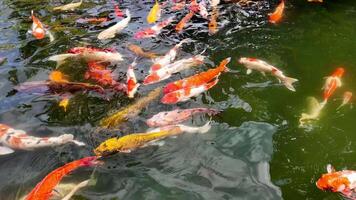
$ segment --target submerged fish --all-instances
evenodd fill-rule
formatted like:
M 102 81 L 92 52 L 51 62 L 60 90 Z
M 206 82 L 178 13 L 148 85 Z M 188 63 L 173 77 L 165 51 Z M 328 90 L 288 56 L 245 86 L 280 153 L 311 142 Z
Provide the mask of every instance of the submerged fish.
M 25 131 L 21 130 L 14 129 L 4 124 L 0 124 L 0 142 L 2 146 L 0 146 L 0 155 L 3 155 L 12 153 L 16 150 L 24 150 L 28 151 L 46 147 L 53 147 L 63 145 L 69 143 L 73 143 L 80 146 L 84 146 L 85 144 L 76 140 L 74 140 L 74 136 L 70 134 L 66 134 L 56 137 L 36 137 L 28 135 Z
M 161 13 L 161 9 L 159 4 L 157 0 L 155 0 L 155 4 L 154 5 L 150 11 L 147 17 L 147 21 L 149 24 L 154 23 L 158 20 L 160 19 Z
M 201 84 L 202 85 L 187 87 L 165 94 L 162 98 L 161 101 L 163 104 L 174 104 L 179 102 L 183 102 L 188 100 L 192 97 L 195 97 L 206 91 L 210 89 L 218 83 L 219 79 L 217 77 L 215 80 L 210 82 Z
M 145 57 L 145 58 L 149 58 L 154 59 L 152 58 L 156 58 L 159 56 L 156 54 L 151 52 L 147 52 L 145 51 L 140 47 L 136 45 L 132 44 L 130 44 L 129 46 L 128 44 L 128 49 L 133 52 L 138 56 Z
M 57 62 L 57 67 L 64 63 L 67 59 L 72 58 L 81 58 L 86 60 L 87 61 L 94 61 L 109 62 L 115 64 L 123 60 L 122 55 L 116 51 L 117 50 L 107 48 L 103 49 L 91 47 L 75 47 L 69 50 L 68 49 L 68 53 L 64 54 L 55 55 L 48 58 L 48 60 Z
M 199 13 L 201 16 L 202 17 L 205 19 L 208 19 L 208 12 L 206 7 L 207 7 L 205 0 L 202 0 L 199 4 Z
M 97 38 L 100 40 L 103 40 L 107 39 L 114 38 L 116 34 L 120 33 L 121 31 L 127 27 L 131 19 L 131 16 L 129 10 L 126 10 L 126 18 L 122 20 L 114 25 L 103 31 L 99 33 Z
M 347 91 L 345 92 L 344 93 L 343 98 L 343 102 L 342 103 L 338 108 L 338 109 L 344 106 L 348 103 L 349 103 L 349 102 L 351 99 L 353 94 L 351 93 L 353 92 Z
M 149 28 L 144 29 L 135 33 L 134 37 L 135 39 L 150 38 L 155 37 L 161 33 L 162 29 L 166 27 L 167 26 L 172 23 L 174 16 L 172 16 L 163 21 L 158 23 L 153 26 Z
M 73 10 L 81 6 L 83 0 L 78 1 L 80 2 L 66 4 L 66 5 L 55 7 L 52 9 L 55 11 L 59 10 L 64 11 Z
M 100 23 L 105 22 L 110 20 L 106 17 L 90 17 L 88 18 L 80 18 L 75 22 L 82 23 Z
M 288 77 L 284 75 L 282 71 L 275 67 L 271 65 L 264 61 L 254 58 L 244 58 L 244 57 L 239 59 L 239 63 L 243 64 L 247 69 L 247 74 L 249 74 L 253 71 L 251 70 L 256 70 L 260 72 L 261 72 L 264 76 L 266 72 L 270 73 L 274 76 L 281 82 L 285 85 L 286 88 L 292 91 L 296 91 L 293 85 L 292 86 L 293 83 L 298 81 L 297 79 Z
M 330 164 L 328 165 L 327 166 L 327 171 L 328 173 L 321 176 L 316 183 L 316 186 L 320 189 L 324 191 L 338 192 L 342 194 L 344 196 L 349 199 L 356 199 L 356 171 L 350 170 L 335 171 L 335 170 Z
M 135 68 L 137 64 L 135 59 L 132 64 L 128 67 L 127 74 L 127 94 L 129 98 L 133 98 L 137 90 L 140 85 L 140 84 L 137 83 L 137 80 L 134 72 L 134 68 Z
M 38 183 L 32 191 L 27 195 L 25 200 L 46 200 L 50 199 L 53 193 L 54 188 L 58 185 L 63 178 L 64 177 L 73 171 L 81 167 L 89 167 L 97 165 L 101 163 L 97 160 L 100 157 L 94 156 L 90 157 L 87 157 L 77 160 L 71 162 L 66 164 L 65 165 L 54 170 L 45 177 L 42 181 Z
M 190 21 L 193 16 L 194 16 L 195 12 L 191 11 L 180 20 L 182 21 L 179 21 L 175 28 L 175 29 L 177 32 L 181 32 L 187 23 L 188 22 Z
M 305 126 L 303 125 L 319 118 L 321 111 L 324 107 L 327 104 L 323 103 L 319 103 L 316 98 L 312 97 L 308 97 L 307 100 L 307 104 L 308 104 L 307 108 L 307 112 L 306 113 L 302 113 L 300 118 L 299 120 L 300 126 Z
M 89 178 L 88 180 L 86 180 L 72 186 L 72 190 L 64 197 L 60 200 L 70 200 L 75 193 L 82 188 L 86 187 L 89 184 L 90 180 Z
M 324 85 L 322 89 L 324 90 L 323 94 L 323 98 L 325 102 L 332 96 L 336 89 L 337 88 L 342 86 L 342 82 L 341 79 L 345 71 L 344 68 L 340 67 L 338 68 L 337 68 L 331 76 L 327 77 Z
M 104 127 L 105 128 L 113 128 L 128 120 L 129 119 L 136 117 L 141 111 L 141 110 L 149 105 L 149 103 L 156 99 L 160 95 L 161 91 L 161 88 L 156 88 L 156 89 L 150 92 L 147 96 L 142 98 L 138 100 L 133 104 L 119 110 L 108 116 L 100 121 L 100 126 Z
M 171 9 L 173 10 L 171 11 L 177 11 L 181 10 L 185 7 L 186 3 L 185 0 L 183 0 L 179 2 L 175 2 Z
M 194 56 L 190 58 L 184 59 L 179 60 L 166 66 L 161 68 L 158 70 L 154 71 L 147 76 L 144 80 L 144 85 L 156 83 L 169 78 L 172 74 L 177 73 L 183 70 L 187 69 L 191 67 L 196 66 L 203 64 L 205 57 L 200 55 L 196 56 Z
M 33 22 L 32 27 L 32 29 L 28 32 L 30 33 L 37 39 L 42 39 L 47 35 L 49 36 L 50 40 L 51 43 L 54 39 L 53 35 L 46 29 L 40 20 L 36 17 L 35 18 L 34 12 L 35 11 L 31 10 L 31 17 Z
M 157 127 L 171 125 L 178 124 L 185 121 L 190 118 L 194 115 L 199 114 L 205 114 L 213 115 L 219 113 L 220 111 L 215 109 L 203 108 L 194 108 L 190 109 L 178 109 L 170 111 L 165 112 L 161 112 L 156 114 L 146 121 L 146 124 L 150 127 Z
M 282 18 L 285 7 L 285 4 L 284 0 L 281 0 L 280 4 L 277 7 L 274 12 L 269 14 L 269 22 L 274 24 L 279 22 Z
M 197 87 L 207 83 L 217 78 L 220 74 L 221 73 L 225 71 L 229 71 L 226 65 L 230 62 L 231 58 L 225 58 L 217 67 L 213 69 L 209 69 L 208 71 L 202 72 L 200 73 L 187 78 L 172 82 L 168 84 L 164 87 L 163 92 L 165 94 L 170 93 L 174 91 L 179 90 L 186 88 Z
M 208 122 L 207 124 L 201 127 L 192 127 L 181 125 L 171 126 L 157 129 L 147 133 L 138 133 L 126 135 L 122 137 L 118 138 L 112 138 L 105 141 L 98 146 L 94 151 L 95 155 L 105 156 L 113 154 L 118 152 L 125 153 L 129 153 L 139 148 L 141 148 L 151 144 L 156 141 L 161 140 L 165 138 L 178 135 L 184 132 L 193 133 L 197 132 L 198 133 L 204 133 L 208 132 L 211 126 Z
M 209 34 L 213 35 L 213 34 L 217 33 L 218 29 L 217 19 L 219 15 L 219 11 L 217 7 L 215 7 L 217 6 L 213 7 L 212 13 L 208 24 Z

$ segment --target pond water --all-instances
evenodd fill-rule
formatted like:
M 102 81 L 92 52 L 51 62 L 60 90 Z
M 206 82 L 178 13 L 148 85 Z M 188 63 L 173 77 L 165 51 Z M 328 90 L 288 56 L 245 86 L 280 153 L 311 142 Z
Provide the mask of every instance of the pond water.
M 91 25 L 76 23 L 77 19 L 84 16 L 113 16 L 113 6 L 111 1 L 85 1 L 81 8 L 73 12 L 51 12 L 52 8 L 68 1 L 18 0 L 1 0 L 0 5 L 0 57 L 8 58 L 0 67 L 0 123 L 4 123 L 37 136 L 53 136 L 63 133 L 70 133 L 88 145 L 84 148 L 70 145 L 27 152 L 18 151 L 13 154 L 0 157 L 0 200 L 16 199 L 28 193 L 46 174 L 70 161 L 91 155 L 93 149 L 101 142 L 110 137 L 146 131 L 145 119 L 160 111 L 201 106 L 222 109 L 222 113 L 212 118 L 212 128 L 207 134 L 185 134 L 175 138 L 166 139 L 164 145 L 144 148 L 129 154 L 119 154 L 105 159 L 105 165 L 97 168 L 92 175 L 97 183 L 79 191 L 73 199 L 266 199 L 340 199 L 340 195 L 319 191 L 314 183 L 326 169 L 326 164 L 331 163 L 338 169 L 356 169 L 355 154 L 353 144 L 356 139 L 353 124 L 356 118 L 356 111 L 349 105 L 336 111 L 342 99 L 342 95 L 345 90 L 355 91 L 356 71 L 356 2 L 352 0 L 327 0 L 322 4 L 312 4 L 302 0 L 291 0 L 287 2 L 283 21 L 277 25 L 268 24 L 266 16 L 277 5 L 279 1 L 262 1 L 257 6 L 243 7 L 232 4 L 220 5 L 219 30 L 216 35 L 209 35 L 206 21 L 197 17 L 193 17 L 193 23 L 180 34 L 175 33 L 173 26 L 169 26 L 156 38 L 137 41 L 132 36 L 137 30 L 148 26 L 145 19 L 154 1 L 120 1 L 120 7 L 131 11 L 133 18 L 128 28 L 114 39 L 102 41 L 96 39 L 98 33 L 111 24 Z M 232 72 L 221 75 L 218 85 L 202 95 L 187 102 L 171 106 L 164 105 L 157 101 L 152 102 L 138 117 L 125 124 L 125 129 L 99 133 L 95 131 L 99 121 L 111 110 L 126 106 L 134 101 L 121 94 L 112 94 L 109 101 L 94 93 L 77 94 L 72 98 L 66 113 L 58 105 L 58 97 L 16 93 L 13 88 L 20 83 L 47 79 L 49 73 L 56 68 L 56 64 L 47 60 L 49 56 L 61 53 L 76 46 L 114 47 L 125 56 L 125 61 L 112 67 L 119 80 L 125 81 L 125 72 L 135 56 L 124 47 L 130 42 L 152 51 L 164 54 L 175 44 L 185 38 L 195 39 L 194 43 L 187 44 L 179 54 L 179 58 L 204 52 L 208 59 L 205 66 L 184 71 L 161 83 L 139 88 L 137 100 L 156 87 L 213 67 L 226 57 L 232 57 L 232 62 L 228 65 Z M 335 94 L 321 115 L 320 120 L 305 128 L 300 128 L 298 119 L 307 106 L 306 98 L 311 95 L 321 100 L 324 77 L 330 75 L 337 66 L 344 66 L 346 71 L 342 86 Z M 241 56 L 262 58 L 283 70 L 287 75 L 297 78 L 296 92 L 289 91 L 271 76 L 263 76 L 257 72 L 247 75 L 244 67 L 236 62 Z M 47 40 L 36 40 L 27 33 L 32 23 L 29 17 L 33 8 L 41 20 L 50 27 L 56 39 L 51 43 Z M 69 75 L 71 80 L 84 81 L 85 63 L 73 61 L 61 66 L 59 70 Z M 79 182 L 88 178 L 93 173 L 91 167 L 75 171 L 62 182 Z M 139 59 L 136 74 L 140 82 L 147 74 L 151 61 L 146 59 Z M 201 116 L 192 118 L 187 125 L 202 126 L 211 117 Z M 167 6 L 162 17 L 174 15 L 180 20 L 186 12 L 172 12 Z

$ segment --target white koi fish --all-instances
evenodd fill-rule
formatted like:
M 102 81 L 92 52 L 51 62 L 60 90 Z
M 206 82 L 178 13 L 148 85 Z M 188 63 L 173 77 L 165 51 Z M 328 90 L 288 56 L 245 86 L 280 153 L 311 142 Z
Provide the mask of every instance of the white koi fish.
M 256 70 L 262 73 L 263 74 L 265 74 L 265 72 L 269 72 L 270 73 L 274 76 L 281 82 L 290 90 L 292 91 L 296 91 L 293 85 L 292 84 L 299 80 L 285 76 L 282 71 L 275 67 L 271 65 L 264 61 L 254 58 L 240 58 L 239 61 L 242 64 L 247 68 L 247 74 L 249 74 L 253 71 L 251 70 Z
M 127 76 L 127 94 L 129 98 L 133 98 L 137 90 L 140 85 L 140 84 L 137 83 L 137 80 L 134 71 L 134 69 L 137 64 L 135 59 L 132 64 L 128 67 Z
M 85 144 L 81 142 L 74 140 L 74 136 L 70 134 L 66 134 L 56 137 L 47 137 L 41 138 L 27 135 L 23 130 L 17 130 L 10 127 L 4 124 L 0 124 L 0 143 L 4 146 L 0 146 L 0 155 L 10 154 L 14 152 L 14 149 L 25 150 L 29 151 L 40 148 L 49 147 L 59 146 L 70 142 L 75 144 L 79 146 L 84 146 Z
M 109 38 L 114 38 L 116 34 L 121 32 L 121 31 L 127 27 L 131 19 L 131 16 L 129 10 L 126 10 L 126 15 L 127 17 L 114 25 L 105 30 L 100 33 L 99 34 L 97 38 L 100 40 L 111 39 Z
M 191 67 L 196 66 L 203 64 L 205 57 L 206 56 L 199 55 L 198 56 L 194 56 L 190 58 L 184 59 L 179 60 L 166 66 L 154 71 L 145 78 L 144 83 L 145 85 L 150 84 L 156 83 L 169 78 L 172 74 L 177 73 L 183 70 L 187 69 Z
M 62 6 L 54 7 L 53 10 L 55 11 L 59 10 L 62 11 L 66 11 L 70 10 L 72 11 L 81 6 L 83 0 L 78 1 L 80 2 L 73 3 L 73 2 Z

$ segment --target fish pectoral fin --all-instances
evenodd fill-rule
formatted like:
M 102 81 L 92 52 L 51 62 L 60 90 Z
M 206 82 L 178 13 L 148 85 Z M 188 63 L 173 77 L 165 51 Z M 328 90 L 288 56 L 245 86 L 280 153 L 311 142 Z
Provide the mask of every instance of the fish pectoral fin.
M 161 147 L 162 146 L 165 144 L 165 141 L 155 141 L 151 143 L 150 144 L 150 145 L 159 146 Z
M 248 75 L 252 73 L 252 70 L 251 69 L 247 69 L 246 74 Z
M 5 155 L 9 154 L 14 153 L 14 150 L 8 147 L 2 146 L 0 146 L 0 155 Z

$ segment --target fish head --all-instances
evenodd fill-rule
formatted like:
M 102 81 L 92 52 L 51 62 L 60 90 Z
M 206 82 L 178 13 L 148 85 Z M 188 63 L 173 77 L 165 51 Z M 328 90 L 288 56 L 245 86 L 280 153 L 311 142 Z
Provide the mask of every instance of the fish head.
M 333 75 L 341 78 L 343 75 L 345 71 L 343 67 L 338 67 L 340 68 L 337 68 Z
M 43 39 L 45 37 L 45 33 L 46 34 L 44 29 L 38 27 L 36 28 L 32 31 L 33 36 L 37 39 Z
M 153 72 L 153 73 L 147 76 L 144 80 L 144 84 L 149 84 L 157 82 L 161 79 L 160 78 L 157 73 Z
M 123 144 L 122 146 L 117 140 L 117 138 L 112 138 L 103 142 L 95 149 L 94 150 L 95 155 L 100 156 L 107 156 L 112 154 L 118 151 L 123 148 Z
M 340 192 L 342 191 L 350 185 L 350 184 L 349 180 L 340 173 L 338 172 L 335 172 L 331 173 L 323 174 L 321 178 L 320 177 L 316 183 L 316 186 L 320 189 L 324 191 Z

